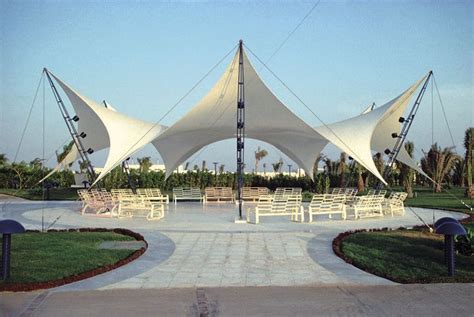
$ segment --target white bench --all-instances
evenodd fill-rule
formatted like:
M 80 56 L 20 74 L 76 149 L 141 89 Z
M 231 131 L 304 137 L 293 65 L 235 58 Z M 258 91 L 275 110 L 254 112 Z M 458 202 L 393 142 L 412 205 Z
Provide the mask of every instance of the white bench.
M 299 216 L 301 216 L 301 222 L 304 222 L 304 210 L 301 205 L 302 195 L 289 195 L 283 196 L 273 197 L 269 195 L 260 196 L 257 205 L 253 209 L 251 208 L 248 209 L 246 214 L 247 222 L 251 223 L 251 213 L 255 213 L 255 224 L 259 224 L 259 218 L 263 216 L 291 216 L 291 221 L 298 221 Z
M 219 202 L 234 202 L 235 198 L 231 187 L 207 187 L 205 188 L 204 203 L 212 202 L 210 201 Z
M 146 216 L 147 220 L 156 220 L 160 219 L 164 217 L 164 204 L 161 202 L 154 202 L 150 200 L 147 196 L 143 195 L 130 195 L 124 194 L 119 196 L 118 209 L 117 215 L 120 218 L 137 216 L 138 212 L 142 211 L 146 212 Z
M 279 187 L 277 188 L 276 188 L 274 193 L 274 197 L 284 196 L 291 195 L 301 195 L 302 191 L 302 189 L 300 188 L 295 188 L 291 187 L 289 188 Z
M 117 206 L 117 203 L 115 199 L 113 199 L 112 195 L 104 189 L 92 189 L 88 190 L 86 189 L 82 189 L 77 191 L 80 198 L 82 202 L 81 213 L 83 215 L 91 215 L 106 216 L 113 217 Z M 88 209 L 93 211 L 91 213 L 87 213 Z
M 384 201 L 384 195 L 366 195 L 364 196 L 356 196 L 354 201 L 350 207 L 354 210 L 354 217 L 355 219 L 367 217 L 372 217 L 383 216 L 382 205 Z
M 385 214 L 386 214 L 390 213 L 393 218 L 394 214 L 398 214 L 403 216 L 405 214 L 404 203 L 408 195 L 407 193 L 403 192 L 391 192 L 388 198 L 385 199 L 384 202 L 383 206 Z
M 137 194 L 139 195 L 143 195 L 149 198 L 151 201 L 155 202 L 159 202 L 169 204 L 169 196 L 167 195 L 163 195 L 160 190 L 159 188 L 138 188 L 137 190 Z
M 203 197 L 201 193 L 200 188 L 196 188 L 192 187 L 190 188 L 173 188 L 173 199 L 175 204 L 176 204 L 178 200 L 197 200 L 201 202 L 203 201 Z
M 342 219 L 346 220 L 347 214 L 346 215 L 345 194 L 324 194 L 320 195 L 316 194 L 313 197 L 308 207 L 309 222 L 313 222 L 313 215 L 321 215 L 328 214 L 330 219 L 333 214 L 341 214 Z
M 269 190 L 265 187 L 243 187 L 242 190 L 242 200 L 246 201 L 250 201 L 254 202 L 258 201 L 259 197 L 263 195 L 268 195 Z

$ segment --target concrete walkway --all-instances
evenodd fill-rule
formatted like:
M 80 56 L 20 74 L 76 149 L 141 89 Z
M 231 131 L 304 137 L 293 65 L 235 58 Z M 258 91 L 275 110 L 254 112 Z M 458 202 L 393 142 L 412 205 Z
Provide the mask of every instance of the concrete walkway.
M 236 206 L 231 204 L 202 205 L 198 203 L 188 203 L 170 204 L 165 218 L 160 221 L 148 221 L 143 218 L 123 219 L 99 218 L 91 216 L 81 216 L 78 212 L 80 205 L 76 202 L 54 202 L 2 201 L 0 205 L 0 218 L 15 218 L 31 229 L 41 229 L 41 218 L 45 219 L 45 227 L 62 228 L 89 227 L 128 228 L 144 235 L 149 245 L 147 252 L 138 259 L 118 269 L 92 278 L 50 290 L 54 292 L 84 290 L 139 289 L 219 287 L 337 285 L 341 286 L 362 285 L 393 285 L 391 281 L 371 275 L 345 263 L 333 253 L 331 245 L 333 238 L 341 232 L 354 229 L 411 226 L 421 224 L 409 209 L 405 216 L 360 220 L 331 220 L 325 217 L 319 218 L 313 223 L 294 223 L 283 217 L 265 217 L 261 224 L 235 224 Z M 414 209 L 427 223 L 432 221 L 433 211 L 425 209 Z M 435 211 L 436 218 L 447 216 L 462 217 L 463 214 Z
M 54 292 L 48 291 L 28 293 L 12 293 L 0 295 L 1 316 L 46 316 L 50 317 L 61 316 L 232 316 L 445 316 L 472 316 L 472 294 L 474 288 L 472 284 L 430 284 L 424 285 L 357 286 L 277 287 L 211 288 L 148 289 L 132 290 L 128 289 L 103 291 L 71 292 Z

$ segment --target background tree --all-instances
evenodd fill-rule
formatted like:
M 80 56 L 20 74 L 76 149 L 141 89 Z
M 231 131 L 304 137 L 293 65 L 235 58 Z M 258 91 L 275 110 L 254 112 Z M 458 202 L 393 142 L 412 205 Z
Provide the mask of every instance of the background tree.
M 452 178 L 453 184 L 457 185 L 458 186 L 463 187 L 465 186 L 466 174 L 466 165 L 465 161 L 461 156 L 456 162 L 454 165 Z
M 341 152 L 339 161 L 337 167 L 337 172 L 339 175 L 339 186 L 341 187 L 345 187 L 345 174 L 347 165 L 346 160 L 346 158 L 347 156 L 345 152 Z
M 323 153 L 319 153 L 321 154 L 317 156 L 313 166 L 313 179 L 316 179 L 316 176 L 318 172 L 319 164 L 321 161 L 325 156 Z
M 263 163 L 263 170 L 265 176 L 266 174 L 266 163 Z
M 184 169 L 186 172 L 188 170 L 190 163 L 188 160 L 185 164 Z
M 365 184 L 363 176 L 364 172 L 366 171 L 364 167 L 355 160 L 352 160 L 352 162 L 350 166 L 351 175 L 356 175 L 357 181 L 356 185 L 358 190 L 358 192 L 363 192 L 365 189 Z
M 465 162 L 466 186 L 467 184 L 466 195 L 467 197 L 472 198 L 473 191 L 472 186 L 473 188 L 473 176 L 474 154 L 473 142 L 474 136 L 474 128 L 468 128 L 465 133 L 464 145 L 466 150 L 465 157 Z
M 68 144 L 63 146 L 63 148 L 62 152 L 56 154 L 57 163 L 59 163 L 69 154 L 73 147 L 74 143 L 74 141 L 70 141 Z M 71 164 L 67 167 L 69 167 L 73 164 Z
M 327 157 L 323 159 L 324 164 L 324 168 L 327 175 L 329 175 L 333 176 L 337 175 L 337 170 L 338 162 L 336 161 L 332 161 L 329 157 L 328 159 Z
M 0 154 L 0 166 L 6 165 L 8 163 L 8 159 L 6 155 L 7 154 L 1 153 Z
M 225 165 L 226 164 L 221 164 L 219 168 L 219 174 L 223 174 L 224 173 Z
M 274 163 L 272 163 L 273 169 L 275 173 L 281 173 L 281 170 L 283 166 L 283 162 L 281 158 L 280 158 L 278 162 Z
M 203 160 L 202 162 L 202 166 L 201 171 L 207 171 L 206 160 Z
M 266 155 L 267 157 L 268 153 L 265 149 L 260 149 L 260 147 L 258 147 L 257 151 L 254 152 L 255 156 L 255 173 L 259 172 L 258 171 L 258 167 L 260 160 L 262 160 Z
M 441 187 L 446 178 L 452 171 L 457 160 L 459 160 L 459 156 L 453 152 L 453 148 L 451 147 L 444 148 L 443 150 L 435 143 L 428 152 L 424 152 L 424 156 L 421 160 L 421 166 L 424 172 L 436 182 L 433 185 L 435 192 L 441 192 Z
M 151 157 L 147 156 L 149 157 L 137 158 L 137 160 L 139 164 L 140 173 L 147 173 L 152 165 L 151 158 Z
M 80 161 L 79 164 L 79 168 L 81 173 L 85 173 L 85 172 L 87 169 L 88 164 L 87 161 Z
M 414 173 L 413 169 L 402 163 L 396 163 L 399 167 L 400 171 L 400 180 L 404 188 L 404 191 L 408 194 L 408 198 L 412 198 L 413 196 L 413 187 L 414 177 L 415 173 Z M 404 145 L 406 150 L 410 157 L 413 157 L 414 147 L 414 143 L 412 142 L 406 142 Z

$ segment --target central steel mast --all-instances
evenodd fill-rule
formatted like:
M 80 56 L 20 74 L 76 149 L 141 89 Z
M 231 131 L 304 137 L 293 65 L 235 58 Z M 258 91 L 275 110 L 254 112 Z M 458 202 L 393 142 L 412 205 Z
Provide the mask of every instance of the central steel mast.
M 243 42 L 241 39 L 239 42 L 239 58 L 238 81 L 237 106 L 237 131 L 236 136 L 237 158 L 237 196 L 239 208 L 239 220 L 242 220 L 242 190 L 243 184 L 244 162 L 244 152 L 245 130 L 245 105 L 244 82 L 243 52 Z

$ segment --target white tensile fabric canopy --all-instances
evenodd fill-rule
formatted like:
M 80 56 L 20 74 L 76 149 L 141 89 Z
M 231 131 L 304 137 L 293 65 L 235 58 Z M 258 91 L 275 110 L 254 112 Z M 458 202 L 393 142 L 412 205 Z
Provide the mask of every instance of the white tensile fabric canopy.
M 77 147 L 73 144 L 71 149 L 68 153 L 63 159 L 63 160 L 58 163 L 50 172 L 39 181 L 38 184 L 41 183 L 55 173 L 63 169 L 66 169 L 77 160 L 80 156 Z
M 384 105 L 375 109 L 367 108 L 361 115 L 328 125 L 316 127 L 315 130 L 326 138 L 333 144 L 352 157 L 385 184 L 387 183 L 377 169 L 373 160 L 372 150 L 383 153 L 388 147 L 391 151 L 396 142 L 391 135 L 394 132 L 399 133 L 401 128 L 400 124 L 398 120 L 406 108 L 412 96 L 416 91 L 419 86 L 426 78 L 426 75 L 400 95 Z M 403 148 L 399 152 L 398 159 L 402 162 L 418 170 L 420 170 Z
M 166 173 L 167 177 L 183 162 L 202 147 L 220 140 L 235 138 L 236 128 L 236 109 L 238 85 L 239 50 L 222 76 L 210 91 L 195 107 L 152 142 L 160 153 L 166 166 Z M 271 144 L 283 152 L 305 170 L 308 176 L 312 177 L 315 160 L 328 141 L 322 136 L 289 110 L 269 89 L 260 78 L 251 64 L 245 52 L 243 52 L 245 103 L 245 133 L 246 137 L 263 141 Z
M 81 95 L 66 84 L 56 76 L 49 72 L 59 84 L 66 94 L 79 118 L 77 131 L 80 135 L 83 131 L 87 136 L 81 140 L 85 150 L 91 149 L 95 152 L 109 147 L 109 151 L 105 165 L 101 173 L 94 182 L 96 183 L 115 167 L 128 157 L 149 143 L 167 128 L 159 124 L 155 124 L 132 118 L 118 112 L 112 107 L 107 108 Z M 74 151 L 70 152 L 63 161 L 59 165 L 65 166 L 70 163 L 75 161 L 79 155 L 77 148 L 73 146 Z
M 165 163 L 167 178 L 183 162 L 206 145 L 222 140 L 235 138 L 237 117 L 236 110 L 238 87 L 240 49 L 238 50 L 232 61 L 218 81 L 205 97 L 183 117 L 170 127 L 154 124 L 131 118 L 118 112 L 111 106 L 104 107 L 78 93 L 54 75 L 50 73 L 59 84 L 68 97 L 78 117 L 78 133 L 84 132 L 88 135 L 82 139 L 85 150 L 90 148 L 96 152 L 106 148 L 110 148 L 105 166 L 94 184 L 125 159 L 149 143 L 153 144 L 160 153 Z M 312 128 L 288 109 L 270 90 L 255 71 L 244 50 L 242 50 L 245 98 L 245 137 L 266 142 L 276 147 L 304 169 L 308 176 L 313 177 L 314 162 L 324 147 L 330 142 L 352 157 L 384 183 L 387 184 L 373 162 L 372 151 L 383 152 L 394 147 L 396 139 L 392 138 L 392 133 L 400 133 L 401 125 L 398 120 L 403 114 L 411 98 L 428 74 L 418 81 L 400 95 L 384 105 L 375 109 L 372 104 L 361 115 L 335 123 Z M 402 147 L 396 159 L 426 176 L 426 175 Z M 78 149 L 74 145 L 72 150 L 46 178 L 56 171 L 67 166 L 79 157 Z

